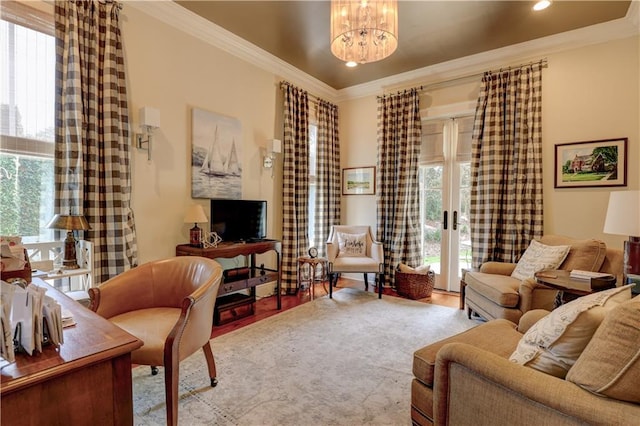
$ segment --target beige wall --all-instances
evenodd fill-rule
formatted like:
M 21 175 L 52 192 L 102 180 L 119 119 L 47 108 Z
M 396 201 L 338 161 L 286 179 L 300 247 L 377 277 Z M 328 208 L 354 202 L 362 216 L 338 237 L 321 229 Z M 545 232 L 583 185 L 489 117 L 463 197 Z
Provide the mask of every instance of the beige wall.
M 183 224 L 183 217 L 188 206 L 195 202 L 203 205 L 208 216 L 209 200 L 191 198 L 191 141 L 191 109 L 195 107 L 220 114 L 237 118 L 242 124 L 242 196 L 246 199 L 264 199 L 268 201 L 268 236 L 280 236 L 279 214 L 273 211 L 281 201 L 280 190 L 274 195 L 276 182 L 269 171 L 263 169 L 261 151 L 274 136 L 274 125 L 277 85 L 276 77 L 165 24 L 153 19 L 133 8 L 124 8 L 123 13 L 123 37 L 126 57 L 131 120 L 134 131 L 138 131 L 138 109 L 144 105 L 159 109 L 161 116 L 161 128 L 154 132 L 152 159 L 148 162 L 146 152 L 133 148 L 133 209 L 135 214 L 140 263 L 175 255 L 175 245 L 188 242 L 188 230 L 194 224 Z
M 622 248 L 623 236 L 606 235 L 602 231 L 610 191 L 627 188 L 612 188 L 554 189 L 554 144 L 622 137 L 629 137 L 628 164 L 628 189 L 640 189 L 640 176 L 637 168 L 640 163 L 640 67 L 640 36 L 547 55 L 549 66 L 543 72 L 543 153 L 545 233 L 557 233 L 579 238 L 601 238 L 610 246 Z M 376 164 L 376 98 L 372 96 L 340 103 L 341 167 L 351 167 Z M 428 90 L 421 98 L 421 107 L 425 113 L 431 108 L 472 101 L 477 98 L 480 84 L 466 81 L 459 84 Z M 343 196 L 343 223 L 366 223 L 375 226 L 375 198 L 367 196 Z

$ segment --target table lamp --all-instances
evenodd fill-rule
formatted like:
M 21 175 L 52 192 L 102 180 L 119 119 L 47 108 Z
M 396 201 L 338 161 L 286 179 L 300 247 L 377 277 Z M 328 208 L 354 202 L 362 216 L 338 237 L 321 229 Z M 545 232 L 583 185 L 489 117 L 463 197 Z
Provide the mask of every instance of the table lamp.
M 76 230 L 87 230 L 91 229 L 90 225 L 83 215 L 66 215 L 56 214 L 51 220 L 46 228 L 66 230 L 67 234 L 66 238 L 64 241 L 64 252 L 62 269 L 78 269 L 76 250 L 76 240 L 73 231 Z
M 194 223 L 194 227 L 190 229 L 190 245 L 194 247 L 202 247 L 202 230 L 196 225 L 199 223 L 205 223 L 208 221 L 202 206 L 198 204 L 191 205 L 184 218 L 184 223 Z
M 629 279 L 629 275 L 636 275 L 640 278 L 640 191 L 617 191 L 610 193 L 608 208 L 604 228 L 604 233 L 623 235 L 629 236 L 629 240 L 624 242 L 624 269 L 625 283 Z

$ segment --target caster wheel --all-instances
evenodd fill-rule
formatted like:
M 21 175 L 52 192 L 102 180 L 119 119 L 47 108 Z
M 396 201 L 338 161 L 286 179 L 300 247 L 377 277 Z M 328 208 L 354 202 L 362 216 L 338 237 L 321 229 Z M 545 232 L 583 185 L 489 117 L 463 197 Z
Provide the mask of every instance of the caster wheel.
M 211 387 L 216 387 L 218 383 L 218 382 L 217 378 L 211 378 Z
M 156 375 L 157 375 L 159 370 L 158 369 L 156 366 L 151 366 L 151 374 L 155 376 Z

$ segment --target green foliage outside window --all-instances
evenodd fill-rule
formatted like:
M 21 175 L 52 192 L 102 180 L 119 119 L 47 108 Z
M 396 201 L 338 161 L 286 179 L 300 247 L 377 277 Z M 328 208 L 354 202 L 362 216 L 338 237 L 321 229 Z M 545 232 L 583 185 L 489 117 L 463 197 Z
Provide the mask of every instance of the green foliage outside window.
M 50 218 L 43 217 L 45 212 L 41 212 L 41 206 L 51 206 L 54 200 L 41 200 L 42 196 L 53 193 L 53 160 L 35 157 L 19 156 L 1 153 L 0 158 L 0 235 L 39 236 L 41 227 L 45 225 Z

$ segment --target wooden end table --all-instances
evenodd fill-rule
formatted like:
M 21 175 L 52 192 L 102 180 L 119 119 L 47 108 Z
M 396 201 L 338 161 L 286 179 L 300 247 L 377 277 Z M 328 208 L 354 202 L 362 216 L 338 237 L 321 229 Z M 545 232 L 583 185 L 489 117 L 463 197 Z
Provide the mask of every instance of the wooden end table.
M 460 287 L 460 295 L 459 308 L 460 310 L 464 310 L 465 306 L 465 300 L 466 286 L 465 277 L 467 272 L 472 272 L 480 270 L 477 268 L 472 267 L 470 268 L 462 268 L 461 270 Z
M 551 288 L 559 290 L 560 296 L 557 300 L 561 301 L 570 300 L 597 292 L 616 287 L 616 280 L 614 275 L 613 280 L 578 280 L 570 277 L 570 271 L 562 270 L 550 270 L 548 271 L 541 271 L 534 274 L 535 278 L 538 283 Z M 566 294 L 570 296 L 565 299 Z

